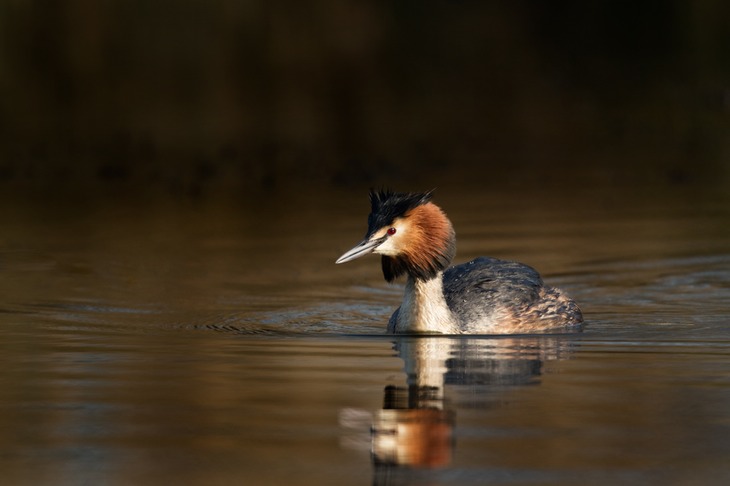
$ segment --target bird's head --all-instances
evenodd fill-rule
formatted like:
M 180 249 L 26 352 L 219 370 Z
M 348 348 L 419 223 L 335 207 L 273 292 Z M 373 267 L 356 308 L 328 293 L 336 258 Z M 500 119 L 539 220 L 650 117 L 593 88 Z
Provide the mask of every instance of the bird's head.
M 443 211 L 431 201 L 432 191 L 421 193 L 397 193 L 386 190 L 370 191 L 371 212 L 368 217 L 368 227 L 364 240 L 340 257 L 335 263 L 344 263 L 369 253 L 381 254 L 384 278 L 389 282 L 406 272 L 414 278 L 426 280 L 432 278 L 449 266 L 455 254 L 455 235 L 451 224 Z

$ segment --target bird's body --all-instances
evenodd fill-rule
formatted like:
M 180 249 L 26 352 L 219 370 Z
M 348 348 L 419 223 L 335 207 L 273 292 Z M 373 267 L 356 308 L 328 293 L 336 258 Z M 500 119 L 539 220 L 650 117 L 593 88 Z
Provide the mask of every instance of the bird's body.
M 390 282 L 403 273 L 408 275 L 403 302 L 390 318 L 387 331 L 394 333 L 493 334 L 516 334 L 540 332 L 579 327 L 583 321 L 581 312 L 576 303 L 561 290 L 545 286 L 537 271 L 525 264 L 484 257 L 448 268 L 455 254 L 455 235 L 450 222 L 442 210 L 430 202 L 431 193 L 395 193 L 387 191 L 374 191 L 370 194 L 372 207 L 367 235 L 361 243 L 338 259 L 337 263 L 344 263 L 370 252 L 381 254 L 384 277 Z
M 558 289 L 544 286 L 541 277 L 534 269 L 524 264 L 485 257 L 481 257 L 469 262 L 448 268 L 442 275 L 426 280 L 408 279 L 403 305 L 390 317 L 388 330 L 393 333 L 416 332 L 437 332 L 447 334 L 504 334 L 529 333 L 580 325 L 582 321 L 581 313 L 574 301 Z

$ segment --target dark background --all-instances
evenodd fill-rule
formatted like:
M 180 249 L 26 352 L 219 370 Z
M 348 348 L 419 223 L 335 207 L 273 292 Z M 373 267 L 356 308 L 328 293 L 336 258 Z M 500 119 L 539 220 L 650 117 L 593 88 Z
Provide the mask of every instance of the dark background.
M 636 184 L 729 186 L 730 176 L 730 5 L 726 0 L 578 1 L 268 0 L 57 0 L 41 1 L 5 0 L 0 7 L 0 189 L 89 190 L 109 187 L 198 196 L 215 192 L 294 187 L 354 187 L 383 184 L 475 181 L 489 187 L 516 180 L 554 186 Z

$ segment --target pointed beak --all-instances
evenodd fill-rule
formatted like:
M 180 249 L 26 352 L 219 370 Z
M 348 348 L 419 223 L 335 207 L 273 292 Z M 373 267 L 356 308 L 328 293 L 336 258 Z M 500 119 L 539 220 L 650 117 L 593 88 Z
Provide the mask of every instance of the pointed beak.
M 369 240 L 364 240 L 341 256 L 335 263 L 338 264 L 350 261 L 372 252 L 381 244 L 385 241 L 386 237 Z

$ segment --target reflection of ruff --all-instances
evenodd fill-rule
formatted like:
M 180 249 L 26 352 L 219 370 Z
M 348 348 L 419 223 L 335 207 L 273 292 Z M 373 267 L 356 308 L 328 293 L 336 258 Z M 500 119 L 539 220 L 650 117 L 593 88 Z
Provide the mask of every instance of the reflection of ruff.
M 437 409 L 427 408 L 425 409 L 391 409 L 381 410 L 377 415 L 373 424 L 372 452 L 375 463 L 404 465 L 426 467 L 435 467 L 447 465 L 451 461 L 452 448 L 453 414 Z

